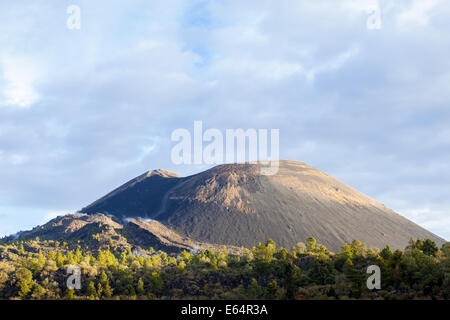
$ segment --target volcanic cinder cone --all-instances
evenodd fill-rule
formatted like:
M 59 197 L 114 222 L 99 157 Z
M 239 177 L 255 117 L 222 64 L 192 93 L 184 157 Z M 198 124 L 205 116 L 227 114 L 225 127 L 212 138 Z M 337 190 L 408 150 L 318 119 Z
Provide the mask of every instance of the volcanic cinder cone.
M 151 171 L 125 184 L 81 211 L 87 213 L 101 213 L 110 214 L 120 218 L 131 217 L 141 217 L 155 219 L 182 235 L 198 241 L 221 244 L 250 247 L 271 238 L 279 245 L 289 248 L 298 242 L 303 242 L 309 237 L 313 237 L 333 251 L 338 251 L 342 245 L 356 239 L 366 243 L 370 247 L 382 248 L 389 244 L 392 248 L 404 249 L 410 238 L 430 238 L 440 246 L 445 240 L 433 234 L 365 195 L 324 173 L 301 162 L 286 160 L 281 160 L 278 173 L 270 176 L 260 175 L 260 164 L 254 163 L 221 165 L 192 176 L 182 177 L 164 170 Z

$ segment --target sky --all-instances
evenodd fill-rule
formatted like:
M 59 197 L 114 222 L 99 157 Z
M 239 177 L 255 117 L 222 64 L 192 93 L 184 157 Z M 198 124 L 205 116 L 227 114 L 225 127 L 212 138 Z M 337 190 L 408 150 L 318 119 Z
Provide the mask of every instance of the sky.
M 280 158 L 302 161 L 337 178 L 440 236 L 450 240 L 450 59 L 450 2 L 442 0 L 342 0 L 288 1 L 248 0 L 244 1 L 168 0 L 160 1 L 16 0 L 0 2 L 0 236 L 41 225 L 55 216 L 79 210 L 118 186 L 148 170 L 162 168 L 187 176 L 206 169 L 211 165 L 176 165 L 171 160 L 171 133 L 178 128 L 193 129 L 194 120 L 201 120 L 205 128 L 280 129 Z M 74 12 L 67 9 L 73 5 L 79 8 L 79 30 L 68 23 Z

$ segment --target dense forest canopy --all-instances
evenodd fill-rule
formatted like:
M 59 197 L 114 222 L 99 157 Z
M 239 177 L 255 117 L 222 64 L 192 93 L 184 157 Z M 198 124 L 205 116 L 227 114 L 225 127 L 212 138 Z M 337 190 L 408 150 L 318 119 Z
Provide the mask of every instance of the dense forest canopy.
M 388 247 L 381 249 L 371 249 L 357 240 L 343 246 L 339 253 L 330 253 L 325 246 L 318 244 L 314 238 L 309 238 L 306 243 L 299 243 L 291 249 L 280 248 L 271 240 L 245 251 L 243 255 L 229 255 L 225 247 L 215 252 L 209 249 L 192 252 L 184 251 L 178 254 L 170 254 L 150 248 L 136 248 L 117 246 L 111 241 L 108 245 L 91 249 L 81 241 L 61 242 L 51 240 L 3 241 L 0 245 L 0 299 L 229 299 L 450 299 L 450 242 L 438 248 L 432 240 L 411 240 L 406 249 L 393 251 Z M 369 290 L 365 284 L 369 275 L 366 271 L 369 265 L 378 265 L 381 271 L 381 290 Z M 81 271 L 81 288 L 77 290 L 67 288 L 68 266 L 78 266 Z

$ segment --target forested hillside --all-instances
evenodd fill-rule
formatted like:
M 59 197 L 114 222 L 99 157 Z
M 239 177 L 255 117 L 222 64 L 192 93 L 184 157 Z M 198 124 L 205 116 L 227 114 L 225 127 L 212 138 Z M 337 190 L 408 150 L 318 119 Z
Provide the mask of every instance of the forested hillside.
M 325 246 L 316 243 L 315 238 L 309 238 L 306 244 L 299 243 L 291 249 L 277 248 L 272 239 L 245 252 L 241 255 L 229 255 L 226 249 L 214 251 L 208 249 L 190 253 L 186 251 L 170 254 L 150 248 L 146 249 L 111 245 L 104 249 L 98 248 L 92 249 L 78 241 L 62 242 L 47 240 L 10 241 L 0 244 L 0 299 L 7 299 L 304 299 L 450 299 L 450 244 L 444 244 L 440 250 L 431 240 L 412 240 L 404 251 L 391 251 L 389 247 L 382 249 L 369 249 L 362 243 L 356 240 L 348 245 L 344 245 L 339 253 L 330 253 Z M 366 288 L 367 270 L 368 265 L 378 265 L 381 270 L 381 290 L 370 290 Z M 81 290 L 67 289 L 67 269 L 71 264 L 81 267 Z

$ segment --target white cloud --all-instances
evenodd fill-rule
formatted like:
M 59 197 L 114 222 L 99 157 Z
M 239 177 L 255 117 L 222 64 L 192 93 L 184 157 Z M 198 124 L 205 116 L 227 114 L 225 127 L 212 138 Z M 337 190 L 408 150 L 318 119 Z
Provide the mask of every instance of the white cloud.
M 202 10 L 186 11 L 187 1 L 134 1 L 99 1 L 82 2 L 83 26 L 77 33 L 66 29 L 66 5 L 25 4 L 21 2 L 3 1 L 0 5 L 0 47 L 5 54 L 0 56 L 0 106 L 17 107 L 0 109 L 0 195 L 8 218 L 1 218 L 0 229 L 9 220 L 18 229 L 35 225 L 47 211 L 70 207 L 78 209 L 131 178 L 149 169 L 164 168 L 183 174 L 191 174 L 206 167 L 175 167 L 170 162 L 170 133 L 174 128 L 191 126 L 193 120 L 204 119 L 209 127 L 232 128 L 281 128 L 281 156 L 304 161 L 328 172 L 342 172 L 342 167 L 348 168 L 347 182 L 396 210 L 428 207 L 430 203 L 441 203 L 440 216 L 418 213 L 423 225 L 438 226 L 429 228 L 439 235 L 448 237 L 448 194 L 450 153 L 448 128 L 449 118 L 449 24 L 442 17 L 433 29 L 424 27 L 436 11 L 436 1 L 390 0 L 259 1 L 255 0 L 202 2 Z M 374 32 L 367 32 L 366 19 L 379 2 L 384 27 Z M 398 35 L 396 22 L 405 27 L 420 26 L 420 36 L 412 32 Z M 442 0 L 439 9 L 450 9 Z M 38 101 L 39 108 L 27 108 Z M 192 25 L 192 20 L 203 21 Z
M 63 216 L 68 214 L 75 211 L 68 211 L 59 210 L 55 211 L 49 211 L 44 213 L 41 220 L 40 224 L 44 224 L 55 218 L 59 216 Z
M 380 3 L 379 5 L 379 0 L 342 0 L 344 1 L 340 1 L 343 7 L 347 9 L 351 10 L 357 13 L 361 13 L 363 12 L 368 14 L 375 10 L 379 9 Z
M 427 25 L 431 16 L 433 9 L 439 4 L 440 0 L 414 0 L 410 7 L 398 15 L 397 22 L 400 27 L 406 27 L 409 25 L 416 25 L 423 26 Z
M 128 167 L 136 164 L 141 163 L 157 148 L 158 143 L 157 139 L 153 139 L 156 141 L 148 142 L 153 144 L 147 144 L 140 147 L 140 151 L 137 156 L 136 156 L 131 159 L 130 159 L 123 161 L 119 161 L 118 166 L 124 167 Z
M 3 105 L 25 108 L 29 107 L 38 100 L 40 96 L 36 89 L 36 83 L 39 78 L 39 71 L 36 63 L 29 59 L 24 57 L 19 57 L 5 56 L 0 59 L 0 64 L 1 76 L 4 83 L 3 94 L 3 101 L 0 101 L 0 106 Z
M 232 57 L 223 60 L 216 63 L 213 68 L 213 74 L 217 75 L 224 74 L 230 74 L 236 76 L 244 76 L 251 79 L 268 80 L 278 80 L 302 72 L 303 68 L 300 64 L 285 61 L 267 60 L 262 60 L 248 59 Z
M 9 154 L 5 154 L 7 153 L 2 150 L 0 150 L 0 163 L 3 162 L 16 166 L 17 165 L 21 165 L 25 163 L 26 163 L 28 157 L 26 155 L 22 154 L 15 153 Z
M 448 229 L 450 225 L 450 216 L 447 211 L 441 210 L 433 210 L 429 208 L 419 208 L 415 209 L 405 210 L 402 212 L 406 217 L 419 224 L 423 227 L 436 233 L 436 234 L 448 238 L 445 240 L 450 240 L 449 237 Z
M 11 154 L 10 160 L 13 165 L 20 165 L 25 163 L 26 161 L 26 157 L 25 155 L 17 154 L 13 154 L 12 156 Z
M 358 55 L 359 51 L 359 47 L 353 47 L 348 50 L 338 55 L 332 59 L 321 64 L 316 67 L 311 68 L 306 74 L 308 81 L 313 81 L 318 74 L 330 72 L 339 70 L 343 66 L 350 60 L 354 57 Z

